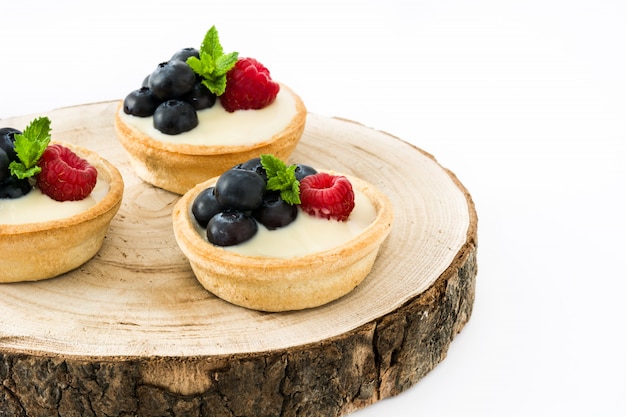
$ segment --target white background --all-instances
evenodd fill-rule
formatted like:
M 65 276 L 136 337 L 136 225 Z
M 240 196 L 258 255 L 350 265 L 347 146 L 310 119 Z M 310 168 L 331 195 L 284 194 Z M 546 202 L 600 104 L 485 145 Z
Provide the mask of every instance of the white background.
M 198 46 L 207 29 L 215 23 L 227 51 L 238 50 L 242 56 L 254 56 L 270 68 L 273 77 L 296 89 L 312 113 L 351 119 L 398 136 L 433 154 L 441 164 L 454 172 L 474 197 L 479 217 L 479 269 L 473 318 L 452 344 L 446 359 L 424 379 L 404 393 L 353 414 L 359 417 L 384 416 L 626 416 L 626 367 L 623 302 L 626 295 L 624 255 L 626 167 L 626 2 L 618 0 L 439 1 L 316 1 L 159 2 L 110 0 L 105 2 L 22 0 L 3 7 L 0 29 L 0 119 L 23 114 L 34 114 L 65 106 L 123 98 L 157 65 L 182 46 Z

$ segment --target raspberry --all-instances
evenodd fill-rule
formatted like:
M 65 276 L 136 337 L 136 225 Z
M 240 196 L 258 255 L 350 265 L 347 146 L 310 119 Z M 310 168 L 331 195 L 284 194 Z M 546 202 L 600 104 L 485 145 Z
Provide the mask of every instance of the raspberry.
M 279 84 L 273 81 L 270 76 L 269 70 L 256 60 L 252 58 L 240 58 L 232 69 L 226 74 L 226 88 L 224 93 L 220 96 L 220 100 L 224 109 L 231 113 L 237 110 L 260 109 L 272 103 L 276 97 L 280 88 Z
M 300 190 L 301 208 L 309 214 L 328 219 L 332 218 L 341 221 L 346 221 L 354 207 L 354 193 L 351 182 L 345 177 L 338 175 L 333 175 L 323 172 L 307 176 L 300 181 Z
M 96 185 L 97 177 L 97 170 L 85 160 L 80 157 L 67 147 L 57 144 L 53 144 L 48 146 L 37 164 L 42 168 L 37 178 L 37 185 L 42 192 L 55 200 L 60 201 L 81 200 L 87 197 Z

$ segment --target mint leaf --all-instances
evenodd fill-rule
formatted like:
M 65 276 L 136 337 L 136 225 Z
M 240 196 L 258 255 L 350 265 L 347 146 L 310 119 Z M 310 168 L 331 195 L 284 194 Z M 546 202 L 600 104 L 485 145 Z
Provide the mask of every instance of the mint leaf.
M 20 179 L 29 178 L 34 176 L 38 174 L 41 170 L 40 166 L 35 166 L 30 168 L 26 168 L 23 164 L 15 161 L 13 161 L 8 165 L 12 175 Z
M 207 32 L 203 41 L 201 45 L 201 51 L 205 51 L 205 53 L 209 53 L 214 61 L 218 59 L 223 53 L 223 49 L 220 43 L 218 33 L 216 27 L 212 26 Z
M 299 182 L 296 178 L 295 173 L 296 165 L 292 165 L 288 166 L 278 158 L 272 155 L 264 154 L 261 157 L 261 164 L 265 170 L 268 178 L 266 186 L 268 190 L 275 191 L 280 191 L 281 197 L 284 201 L 291 205 L 300 204 L 300 193 Z
M 213 79 L 206 79 L 202 80 L 202 84 L 206 87 L 212 92 L 218 96 L 224 93 L 226 86 L 226 77 L 217 77 Z
M 187 59 L 187 63 L 194 72 L 201 75 L 213 73 L 215 70 L 215 66 L 213 62 L 209 60 L 205 60 L 203 61 L 194 56 L 192 56 Z
M 278 172 L 286 170 L 287 167 L 285 163 L 278 158 L 272 155 L 267 154 L 263 154 L 260 158 L 261 158 L 261 163 L 266 172 L 268 179 L 270 179 L 276 176 Z
M 226 55 L 222 55 L 215 60 L 215 75 L 226 75 L 229 70 L 233 68 L 236 63 L 238 59 L 238 52 L 232 52 Z
M 50 129 L 51 120 L 46 117 L 40 117 L 33 120 L 24 130 L 22 134 L 16 134 L 15 137 L 14 147 L 19 161 L 12 161 L 9 167 L 11 174 L 21 179 L 28 178 L 40 173 L 41 169 L 37 164 L 43 153 L 51 140 Z
M 187 63 L 192 69 L 197 74 L 203 78 L 202 82 L 210 91 L 219 96 L 224 93 L 226 85 L 226 75 L 229 70 L 233 68 L 238 59 L 238 52 L 233 52 L 224 54 L 222 45 L 220 43 L 218 33 L 216 28 L 213 25 L 206 34 L 199 50 L 199 58 L 194 56 L 187 59 Z

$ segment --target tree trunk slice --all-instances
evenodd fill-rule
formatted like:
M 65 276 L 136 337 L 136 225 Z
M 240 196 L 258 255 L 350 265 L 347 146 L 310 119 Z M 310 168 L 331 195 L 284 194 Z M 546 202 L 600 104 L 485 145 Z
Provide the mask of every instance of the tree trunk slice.
M 0 298 L 0 415 L 25 416 L 302 416 L 309 415 L 340 416 L 399 393 L 415 384 L 445 358 L 449 345 L 471 316 L 475 292 L 477 217 L 471 197 L 456 177 L 423 151 L 395 137 L 348 121 L 309 114 L 304 135 L 291 160 L 356 175 L 384 190 L 394 205 L 395 218 L 391 233 L 383 246 L 372 272 L 359 287 L 341 299 L 319 308 L 287 313 L 263 313 L 234 306 L 213 296 L 198 284 L 175 241 L 171 227 L 171 210 L 178 196 L 143 183 L 134 174 L 113 130 L 113 116 L 117 103 L 105 102 L 55 110 L 46 114 L 52 119 L 53 139 L 89 147 L 117 166 L 127 184 L 121 209 L 111 225 L 101 251 L 90 262 L 58 278 L 32 283 L 1 284 Z M 34 115 L 4 120 L 1 125 L 23 129 Z

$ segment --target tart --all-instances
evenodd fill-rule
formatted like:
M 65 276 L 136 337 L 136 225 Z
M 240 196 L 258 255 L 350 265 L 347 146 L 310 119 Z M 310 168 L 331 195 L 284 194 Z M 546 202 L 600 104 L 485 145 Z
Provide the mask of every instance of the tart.
M 98 180 L 105 188 L 104 195 L 92 206 L 85 210 L 67 217 L 48 221 L 12 224 L 0 224 L 0 282 L 35 281 L 55 277 L 78 267 L 93 257 L 100 249 L 111 221 L 119 209 L 122 200 L 124 185 L 121 175 L 117 168 L 94 152 L 71 144 L 62 143 L 63 146 L 70 149 L 79 156 L 87 161 L 97 170 Z
M 374 186 L 359 178 L 333 173 L 345 177 L 351 182 L 355 193 L 364 196 L 373 208 L 373 216 L 370 222 L 354 236 L 336 246 L 288 257 L 243 254 L 226 247 L 211 244 L 203 234 L 192 211 L 194 200 L 205 190 L 216 185 L 219 178 L 214 178 L 197 185 L 182 196 L 173 210 L 173 228 L 178 245 L 188 259 L 194 274 L 203 287 L 218 297 L 236 305 L 256 310 L 272 312 L 298 310 L 320 306 L 346 295 L 362 282 L 372 269 L 380 248 L 390 231 L 393 218 L 392 206 L 387 197 Z M 335 220 L 319 219 L 325 222 L 334 222 Z M 294 244 L 286 241 L 284 245 L 288 246 Z M 308 216 L 305 212 L 298 216 Z
M 255 143 L 234 145 L 228 143 L 208 145 L 184 143 L 182 137 L 192 133 L 188 132 L 179 135 L 172 141 L 159 140 L 149 133 L 129 123 L 130 116 L 123 114 L 123 105 L 121 102 L 115 116 L 115 127 L 119 141 L 126 150 L 135 173 L 143 180 L 157 187 L 179 194 L 183 194 L 198 183 L 219 175 L 240 161 L 249 159 L 263 153 L 270 153 L 286 159 L 292 154 L 304 131 L 307 111 L 302 99 L 288 87 L 281 84 L 280 98 L 284 94 L 286 100 L 293 103 L 293 115 L 286 124 L 264 138 L 259 138 Z M 204 112 L 220 112 L 224 118 L 231 116 L 217 104 Z M 225 130 L 235 130 L 241 128 L 233 117 L 233 121 Z M 240 110 L 240 112 L 257 112 L 265 110 Z
M 301 98 L 290 88 L 271 79 L 269 70 L 254 58 L 240 57 L 237 52 L 225 54 L 218 38 L 216 28 L 211 27 L 199 49 L 185 48 L 174 53 L 168 61 L 160 63 L 144 80 L 140 88 L 129 93 L 120 103 L 115 116 L 115 129 L 120 142 L 127 152 L 133 169 L 141 179 L 157 187 L 182 195 L 198 183 L 220 174 L 238 162 L 265 153 L 287 158 L 292 153 L 304 131 L 307 110 Z

